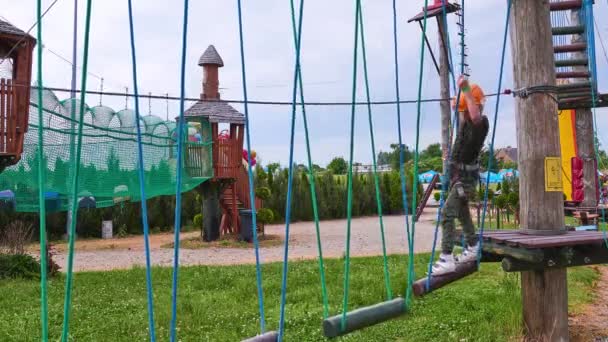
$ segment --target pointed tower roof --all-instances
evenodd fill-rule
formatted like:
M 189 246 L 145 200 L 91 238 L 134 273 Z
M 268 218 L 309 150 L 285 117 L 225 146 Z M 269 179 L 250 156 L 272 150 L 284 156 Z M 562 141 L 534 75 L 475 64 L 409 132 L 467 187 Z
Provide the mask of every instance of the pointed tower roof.
M 224 65 L 223 61 L 221 57 L 218 53 L 213 45 L 209 45 L 208 47 L 200 58 L 198 64 L 199 66 L 208 65 L 216 65 L 219 67 L 223 67 Z

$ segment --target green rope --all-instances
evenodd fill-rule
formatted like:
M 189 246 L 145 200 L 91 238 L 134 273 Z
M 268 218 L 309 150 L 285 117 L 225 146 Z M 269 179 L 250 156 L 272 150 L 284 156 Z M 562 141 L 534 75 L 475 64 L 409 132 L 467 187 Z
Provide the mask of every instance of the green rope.
M 85 25 L 82 72 L 80 110 L 78 128 L 78 136 L 76 150 L 76 157 L 74 160 L 74 172 L 72 182 L 72 197 L 71 204 L 72 220 L 70 226 L 68 256 L 67 271 L 64 306 L 63 329 L 61 338 L 62 342 L 66 342 L 69 337 L 69 325 L 72 293 L 73 271 L 74 247 L 78 209 L 78 200 L 77 200 L 79 184 L 80 163 L 82 150 L 82 141 L 83 125 L 85 109 L 85 103 L 87 79 L 90 25 L 92 1 L 87 0 L 87 4 Z
M 345 331 L 346 325 L 346 318 L 348 307 L 349 271 L 350 271 L 350 245 L 351 231 L 352 209 L 352 180 L 353 174 L 352 170 L 353 166 L 354 150 L 354 141 L 355 119 L 356 105 L 355 107 L 357 84 L 357 62 L 358 40 L 359 21 L 358 18 L 361 7 L 360 0 L 356 0 L 354 40 L 353 59 L 353 74 L 352 97 L 350 132 L 350 147 L 349 166 L 347 180 L 347 234 L 346 241 L 345 262 L 343 305 L 341 321 L 341 329 Z
M 309 135 L 303 86 L 301 64 L 298 66 L 298 79 L 300 91 L 300 99 L 302 110 L 307 156 L 309 184 L 311 193 L 311 198 L 316 234 L 316 239 L 319 258 L 319 270 L 322 294 L 323 310 L 323 316 L 325 319 L 329 317 L 329 308 L 324 264 L 322 250 L 322 243 L 320 233 L 320 227 L 315 178 L 312 161 Z M 300 43 L 297 38 L 297 33 L 295 15 L 294 1 L 290 0 L 292 25 L 294 37 L 294 42 L 297 47 Z
M 416 139 L 414 155 L 414 177 L 413 182 L 412 209 L 411 213 L 415 215 L 417 207 L 417 198 L 419 165 L 419 149 L 421 114 L 422 85 L 424 70 L 424 64 L 425 50 L 424 39 L 426 35 L 427 25 L 427 12 L 428 0 L 425 0 L 424 7 L 424 14 L 421 40 L 418 87 L 417 113 L 416 124 Z M 406 291 L 406 306 L 410 307 L 412 288 L 414 276 L 414 253 L 413 249 L 414 243 L 416 220 L 412 220 L 411 240 L 412 242 L 409 247 L 410 251 L 409 252 L 410 257 L 408 263 L 408 285 Z
M 363 66 L 367 104 L 368 116 L 370 135 L 372 155 L 373 175 L 376 195 L 377 209 L 379 221 L 382 245 L 383 259 L 383 265 L 385 284 L 388 300 L 392 300 L 393 296 L 390 281 L 390 275 L 388 267 L 388 263 L 386 249 L 384 224 L 383 223 L 381 196 L 377 166 L 374 134 L 372 114 L 368 74 L 366 53 L 364 33 L 364 24 L 362 11 L 359 11 L 358 21 L 362 31 L 360 31 L 362 54 Z
M 48 321 L 47 280 L 47 248 L 46 225 L 45 190 L 44 171 L 43 159 L 44 161 L 44 153 L 43 148 L 44 144 L 43 125 L 44 117 L 41 105 L 38 109 L 38 119 L 39 127 L 37 131 L 38 135 L 38 143 L 39 147 L 37 151 L 38 169 L 38 194 L 39 198 L 40 240 L 40 255 L 41 277 L 40 281 L 41 291 L 40 297 L 41 305 L 41 341 L 48 341 Z M 37 82 L 38 87 L 37 94 L 38 102 L 42 103 L 43 94 L 42 59 L 42 1 L 37 0 L 37 38 L 38 42 L 37 51 Z

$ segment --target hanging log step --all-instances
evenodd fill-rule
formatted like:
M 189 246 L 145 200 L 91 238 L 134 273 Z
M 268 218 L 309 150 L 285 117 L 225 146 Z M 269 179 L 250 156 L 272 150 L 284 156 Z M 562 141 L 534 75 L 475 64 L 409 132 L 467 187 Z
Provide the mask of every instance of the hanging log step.
M 255 336 L 255 337 L 244 340 L 241 342 L 276 342 L 278 339 L 278 333 L 275 331 L 265 332 L 264 334 Z
M 477 262 L 475 260 L 467 263 L 457 263 L 455 272 L 439 275 L 432 275 L 429 280 L 427 276 L 420 279 L 413 283 L 412 288 L 415 296 L 421 296 L 447 285 L 455 281 L 463 278 L 477 271 Z
M 578 52 L 587 50 L 587 44 L 585 43 L 575 43 L 571 44 L 561 45 L 554 46 L 554 53 Z
M 554 36 L 557 35 L 566 35 L 583 34 L 585 31 L 585 27 L 581 25 L 577 26 L 552 27 L 552 33 Z
M 586 66 L 588 65 L 588 61 L 587 57 L 582 59 L 573 59 L 561 60 L 555 61 L 555 66 L 558 67 L 578 66 Z
M 591 74 L 587 71 L 575 71 L 573 72 L 557 72 L 556 74 L 556 78 L 562 79 L 575 78 L 589 78 Z
M 567 1 L 551 2 L 550 5 L 550 10 L 553 11 L 560 11 L 578 9 L 582 7 L 582 0 L 565 0 Z

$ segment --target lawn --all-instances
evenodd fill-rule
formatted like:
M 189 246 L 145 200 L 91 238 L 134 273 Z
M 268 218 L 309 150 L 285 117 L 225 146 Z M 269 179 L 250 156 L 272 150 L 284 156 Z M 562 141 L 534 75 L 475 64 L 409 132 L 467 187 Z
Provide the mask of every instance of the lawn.
M 516 341 L 521 334 L 521 310 L 518 275 L 502 273 L 498 264 L 484 264 L 480 272 L 414 302 L 411 312 L 401 318 L 359 331 L 340 339 L 344 341 Z M 237 266 L 209 266 L 185 267 L 180 269 L 178 332 L 180 341 L 237 341 L 257 333 L 259 328 L 254 265 Z M 148 339 L 144 269 L 133 269 L 124 271 L 77 273 L 75 277 L 72 308 L 71 337 L 77 341 L 143 341 Z M 286 341 L 323 341 L 321 329 L 321 304 L 318 265 L 315 261 L 290 262 L 289 285 L 286 312 Z M 30 341 L 39 339 L 39 283 L 35 281 L 15 280 L 0 282 L 0 341 Z M 352 259 L 349 308 L 354 308 L 380 301 L 385 297 L 381 261 L 379 257 Z M 156 328 L 157 338 L 162 341 L 168 340 L 170 313 L 171 268 L 154 268 L 153 273 Z M 268 329 L 276 329 L 278 323 L 281 263 L 263 265 L 265 302 Z M 569 294 L 571 311 L 591 299 L 591 288 L 598 276 L 593 268 L 572 268 L 569 273 Z M 51 341 L 60 337 L 64 278 L 50 280 L 49 293 L 50 327 Z M 332 315 L 339 312 L 342 299 L 342 259 L 326 260 L 328 288 Z M 405 256 L 390 256 L 389 265 L 392 272 L 392 289 L 397 294 L 404 292 L 406 260 Z M 417 256 L 416 269 L 419 275 L 424 274 L 429 255 Z

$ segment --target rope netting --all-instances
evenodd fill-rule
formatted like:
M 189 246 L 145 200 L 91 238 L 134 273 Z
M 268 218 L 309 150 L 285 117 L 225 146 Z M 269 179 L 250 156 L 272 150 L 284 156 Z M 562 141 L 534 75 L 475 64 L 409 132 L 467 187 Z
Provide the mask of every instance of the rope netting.
M 84 106 L 82 156 L 80 163 L 82 171 L 78 195 L 79 200 L 86 199 L 87 206 L 106 207 L 128 200 L 138 201 L 140 197 L 138 174 L 136 117 L 134 110 L 126 109 L 117 112 L 106 106 Z M 43 151 L 44 186 L 47 209 L 53 211 L 67 211 L 73 175 L 73 165 L 79 116 L 80 99 L 59 100 L 52 91 L 44 90 L 42 100 L 44 142 Z M 176 123 L 164 121 L 157 115 L 142 116 L 139 123 L 142 130 L 146 192 L 148 198 L 175 193 L 177 166 L 177 134 Z M 37 155 L 39 147 L 37 136 L 38 124 L 38 98 L 33 92 L 30 110 L 29 129 L 25 136 L 24 149 L 21 161 L 0 174 L 1 201 L 10 203 L 19 212 L 35 212 L 39 211 L 37 173 L 38 162 Z M 181 191 L 189 191 L 213 176 L 211 142 L 202 138 L 211 139 L 209 123 L 197 124 L 190 123 L 187 128 L 188 132 L 182 167 L 185 171 Z

